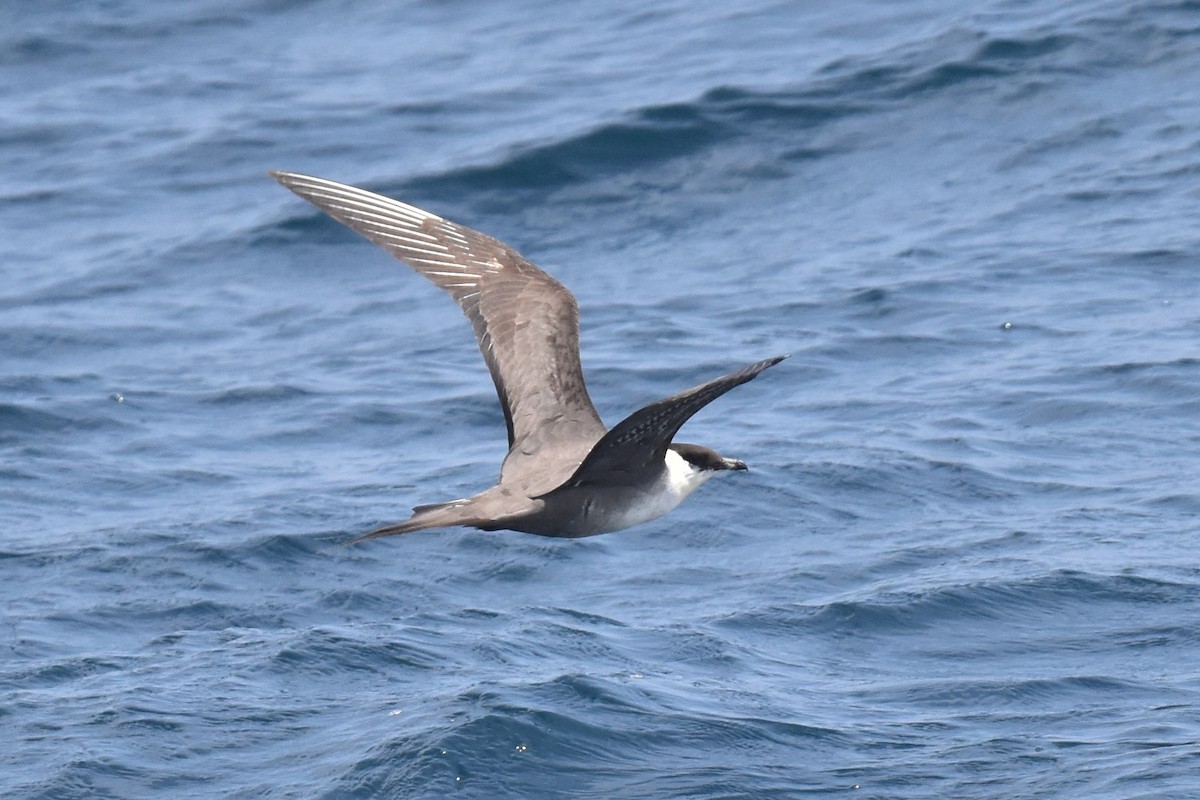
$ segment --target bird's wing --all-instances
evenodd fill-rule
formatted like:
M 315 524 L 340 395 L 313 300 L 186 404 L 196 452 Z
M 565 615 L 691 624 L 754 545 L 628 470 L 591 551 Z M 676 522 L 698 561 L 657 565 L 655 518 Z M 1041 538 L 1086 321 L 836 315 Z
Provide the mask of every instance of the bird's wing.
M 612 485 L 641 485 L 655 476 L 662 465 L 669 445 L 681 426 L 703 407 L 731 389 L 753 379 L 761 372 L 783 360 L 786 356 L 778 356 L 751 364 L 729 374 L 681 392 L 637 410 L 607 432 L 591 450 L 574 474 L 561 488 Z
M 606 432 L 586 390 L 580 363 L 578 339 L 578 306 L 572 294 L 561 284 L 500 241 L 407 204 L 348 185 L 296 173 L 271 172 L 281 184 L 395 256 L 451 295 L 470 321 L 499 396 L 507 424 L 510 449 L 504 471 L 528 472 L 539 451 L 549 461 L 556 461 L 547 451 L 557 447 L 582 453 Z

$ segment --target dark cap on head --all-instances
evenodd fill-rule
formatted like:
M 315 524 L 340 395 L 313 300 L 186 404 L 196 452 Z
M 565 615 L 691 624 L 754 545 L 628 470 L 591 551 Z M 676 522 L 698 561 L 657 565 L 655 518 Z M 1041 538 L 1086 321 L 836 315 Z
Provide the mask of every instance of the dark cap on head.
M 698 469 L 711 471 L 724 470 L 748 470 L 747 464 L 739 460 L 726 458 L 709 448 L 689 443 L 673 443 L 669 447 L 691 464 Z

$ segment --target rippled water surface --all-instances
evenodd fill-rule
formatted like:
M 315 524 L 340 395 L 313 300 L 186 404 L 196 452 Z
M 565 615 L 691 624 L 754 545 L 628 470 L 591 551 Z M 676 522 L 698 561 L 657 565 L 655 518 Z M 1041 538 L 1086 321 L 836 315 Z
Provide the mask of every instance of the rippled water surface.
M 8 5 L 0 31 L 0 686 L 0 795 L 19 798 L 191 797 L 768 798 L 844 794 L 861 798 L 1188 797 L 1200 788 L 1200 13 L 1196 2 L 658 3 L 192 2 Z M 751 471 L 712 481 L 670 516 L 625 532 L 575 542 L 456 528 L 343 547 L 352 536 L 405 517 L 411 505 L 459 497 L 490 485 L 504 452 L 504 422 L 466 322 L 435 288 L 274 184 L 266 169 L 305 171 L 388 193 L 505 239 L 570 286 L 582 305 L 585 368 L 594 400 L 610 425 L 638 406 L 756 359 L 787 351 L 793 358 L 706 408 L 680 435 L 750 462 Z

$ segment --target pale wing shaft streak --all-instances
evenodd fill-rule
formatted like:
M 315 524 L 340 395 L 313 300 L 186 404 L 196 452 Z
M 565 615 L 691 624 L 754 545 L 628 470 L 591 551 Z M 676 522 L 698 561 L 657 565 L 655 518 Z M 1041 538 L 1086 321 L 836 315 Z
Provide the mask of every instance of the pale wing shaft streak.
M 549 463 L 577 464 L 605 430 L 587 393 L 579 360 L 577 305 L 572 295 L 561 284 L 498 240 L 407 204 L 341 183 L 292 173 L 272 173 L 283 185 L 406 263 L 452 296 L 471 322 L 504 408 L 511 449 L 502 473 L 503 482 L 525 482 L 534 472 L 533 457 L 540 457 Z

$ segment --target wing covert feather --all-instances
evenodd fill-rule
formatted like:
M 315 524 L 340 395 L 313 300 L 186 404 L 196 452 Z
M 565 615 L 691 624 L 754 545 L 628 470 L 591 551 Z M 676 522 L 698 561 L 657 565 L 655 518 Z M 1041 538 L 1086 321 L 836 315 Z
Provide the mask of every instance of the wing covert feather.
M 778 356 L 751 364 L 731 373 L 683 391 L 635 411 L 607 432 L 592 449 L 572 477 L 563 485 L 569 487 L 622 483 L 640 485 L 654 477 L 661 468 L 668 447 L 681 426 L 702 408 L 728 391 L 755 378 L 760 373 L 783 360 L 786 356 Z
M 583 453 L 606 431 L 587 393 L 579 358 L 579 320 L 576 300 L 563 285 L 528 261 L 514 249 L 489 236 L 404 203 L 345 184 L 295 173 L 271 172 L 281 184 L 401 260 L 449 294 L 470 321 L 504 409 L 510 450 L 501 477 L 530 473 L 532 458 L 578 463 Z M 549 451 L 562 448 L 561 457 Z

